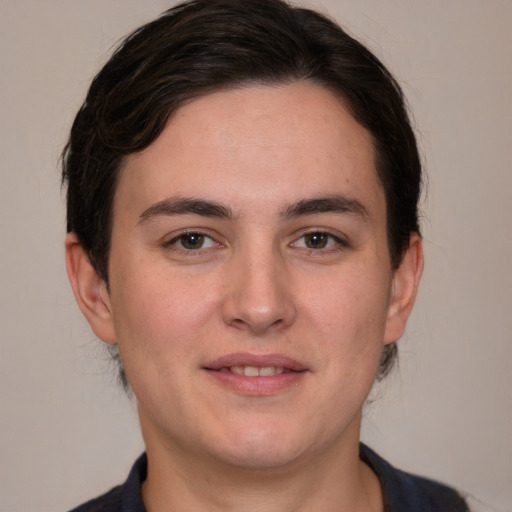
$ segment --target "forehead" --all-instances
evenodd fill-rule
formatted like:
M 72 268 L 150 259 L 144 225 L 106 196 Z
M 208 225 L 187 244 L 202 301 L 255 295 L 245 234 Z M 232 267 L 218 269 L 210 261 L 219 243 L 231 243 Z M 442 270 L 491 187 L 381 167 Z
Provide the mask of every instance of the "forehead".
M 374 144 L 370 133 L 356 122 L 340 99 L 328 90 L 310 82 L 304 81 L 278 86 L 248 86 L 209 94 L 179 108 L 170 119 L 162 133 L 148 148 L 127 158 L 120 179 L 116 196 L 123 196 L 128 204 L 140 203 L 140 209 L 172 195 L 195 196 L 208 194 L 221 195 L 224 202 L 233 203 L 234 207 L 251 204 L 265 196 L 268 205 L 284 201 L 295 202 L 299 196 L 327 195 L 337 188 L 336 192 L 365 197 L 368 202 L 380 201 L 382 192 L 375 168 Z

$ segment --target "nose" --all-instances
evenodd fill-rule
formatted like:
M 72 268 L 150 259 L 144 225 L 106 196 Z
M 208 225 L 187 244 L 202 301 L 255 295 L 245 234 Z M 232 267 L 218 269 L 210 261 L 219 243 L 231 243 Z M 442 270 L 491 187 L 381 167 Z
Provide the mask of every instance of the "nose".
M 249 254 L 240 254 L 230 265 L 227 291 L 222 308 L 223 320 L 227 325 L 256 334 L 262 334 L 283 329 L 292 324 L 296 316 L 296 310 L 293 298 L 293 290 L 292 281 L 286 271 L 285 265 L 279 255 L 274 254 L 272 250 Z

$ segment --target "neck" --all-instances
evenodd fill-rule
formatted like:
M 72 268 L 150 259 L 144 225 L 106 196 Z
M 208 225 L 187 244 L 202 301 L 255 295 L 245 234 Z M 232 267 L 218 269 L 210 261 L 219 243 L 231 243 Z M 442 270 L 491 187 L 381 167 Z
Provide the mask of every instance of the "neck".
M 189 512 L 202 510 L 227 512 L 243 510 L 247 512 L 311 512 L 321 510 L 325 512 L 381 512 L 383 508 L 380 484 L 370 468 L 359 460 L 359 428 L 354 428 L 354 432 L 344 432 L 344 438 L 324 452 L 305 455 L 282 467 L 264 469 L 244 467 L 197 454 L 191 454 L 190 450 L 159 442 L 158 438 L 145 435 L 148 458 L 148 475 L 142 489 L 146 512 Z

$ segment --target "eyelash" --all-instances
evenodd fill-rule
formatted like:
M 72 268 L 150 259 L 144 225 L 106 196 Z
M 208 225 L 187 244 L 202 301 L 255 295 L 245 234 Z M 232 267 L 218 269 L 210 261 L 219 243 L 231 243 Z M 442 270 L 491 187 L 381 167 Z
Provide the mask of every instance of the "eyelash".
M 350 248 L 349 242 L 345 239 L 339 237 L 323 230 L 318 229 L 303 234 L 289 245 L 302 250 L 307 251 L 309 255 L 322 256 L 327 255 Z M 320 236 L 321 238 L 320 242 L 326 241 L 325 242 L 327 246 L 321 247 L 307 247 L 306 237 L 312 237 L 314 236 Z M 303 240 L 306 244 L 302 247 L 297 244 Z
M 308 255 L 321 256 L 327 255 L 350 248 L 349 241 L 322 230 L 318 229 L 303 234 L 292 242 L 289 246 L 303 251 L 307 251 Z M 179 234 L 163 244 L 164 248 L 172 250 L 188 256 L 199 256 L 208 251 L 224 247 L 224 245 L 216 240 L 211 236 L 203 232 L 191 230 Z M 307 237 L 319 236 L 319 245 L 325 242 L 325 246 L 315 247 L 307 247 Z M 188 238 L 197 237 L 202 244 L 196 248 L 184 246 L 184 241 Z M 208 248 L 203 246 L 205 242 L 209 244 Z M 304 240 L 304 246 L 298 245 Z
M 164 243 L 164 247 L 190 256 L 199 255 L 213 248 L 220 248 L 224 245 L 217 241 L 211 236 L 200 231 L 192 231 L 183 232 L 168 241 Z M 193 236 L 200 238 L 202 243 L 199 247 L 195 248 L 186 247 L 182 244 L 186 238 L 192 238 Z M 210 241 L 210 247 L 203 247 L 205 241 Z

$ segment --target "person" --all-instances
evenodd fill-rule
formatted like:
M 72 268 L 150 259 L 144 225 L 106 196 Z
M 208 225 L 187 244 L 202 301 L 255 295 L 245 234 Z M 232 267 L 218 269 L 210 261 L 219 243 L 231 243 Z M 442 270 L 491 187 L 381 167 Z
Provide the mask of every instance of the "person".
M 332 21 L 312 10 L 294 7 L 281 0 L 190 0 L 178 5 L 128 36 L 95 78 L 73 124 L 63 155 L 63 181 L 67 187 L 66 265 L 76 300 L 95 334 L 109 346 L 124 387 L 134 393 L 146 449 L 124 484 L 74 510 L 78 512 L 97 511 L 149 512 L 203 510 L 328 511 L 463 511 L 469 508 L 462 494 L 446 485 L 397 470 L 360 441 L 362 409 L 375 380 L 385 378 L 397 356 L 396 346 L 412 309 L 424 262 L 417 211 L 423 171 L 401 88 L 379 60 Z

